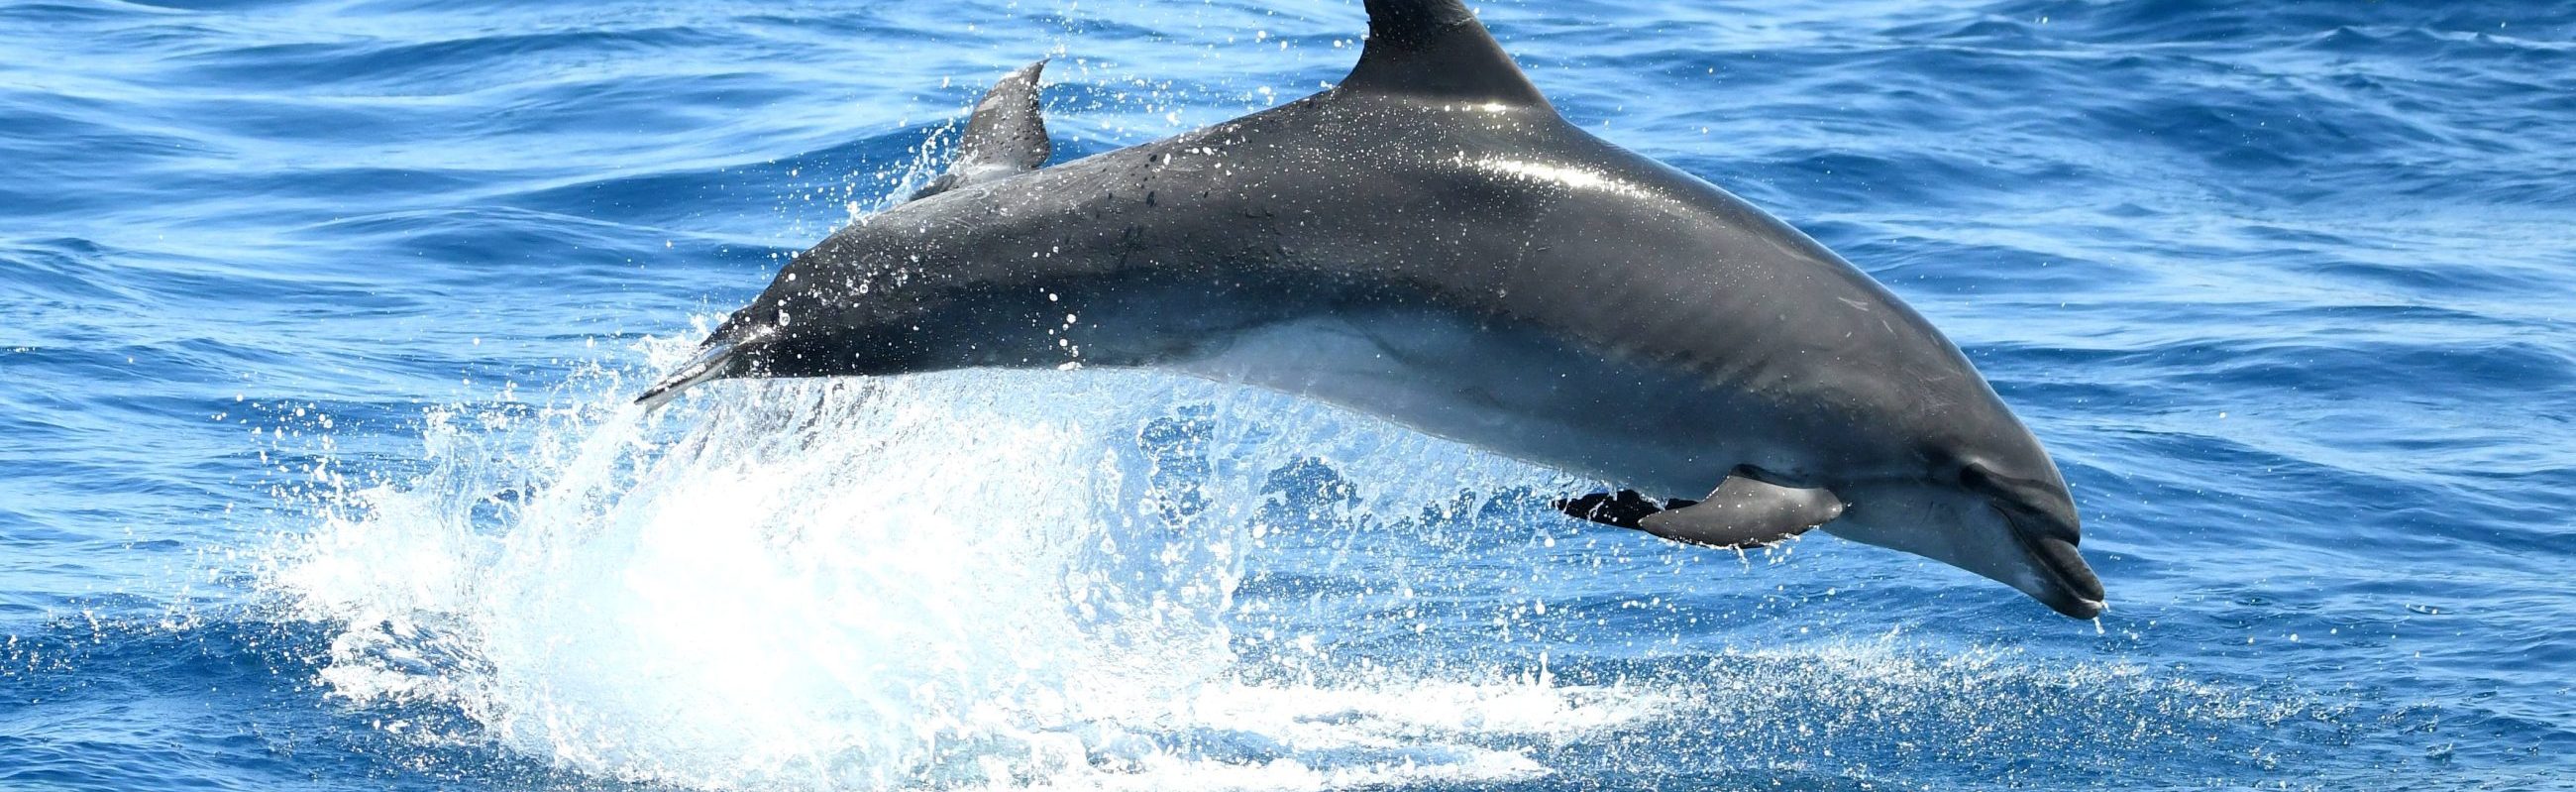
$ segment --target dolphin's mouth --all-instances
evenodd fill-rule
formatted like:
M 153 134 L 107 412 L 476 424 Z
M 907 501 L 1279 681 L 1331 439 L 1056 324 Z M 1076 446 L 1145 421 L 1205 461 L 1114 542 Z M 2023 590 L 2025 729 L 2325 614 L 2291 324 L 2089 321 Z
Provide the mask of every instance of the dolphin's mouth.
M 725 376 L 731 367 L 732 355 L 739 345 L 728 341 L 714 341 L 672 373 L 645 390 L 635 401 L 649 410 L 656 408 L 676 397 L 683 391 L 700 383 Z
M 2098 577 L 2081 557 L 2074 543 L 2057 537 L 2038 535 L 2015 524 L 2013 533 L 2026 554 L 2045 576 L 2046 593 L 2033 592 L 2035 597 L 2061 614 L 2078 619 L 2093 619 L 2107 609 L 2105 590 Z
M 2098 578 L 2076 548 L 2076 542 L 2058 536 L 2058 531 L 2046 531 L 2024 523 L 2028 516 L 2018 516 L 2012 509 L 1998 506 L 1993 510 L 2004 515 L 2004 524 L 2012 527 L 2012 542 L 2022 545 L 2022 555 L 2029 557 L 2032 568 L 2040 568 L 2040 580 L 2034 580 L 2044 591 L 2024 591 L 2051 609 L 2074 619 L 2092 619 L 2111 607 L 2102 598 L 2102 578 Z

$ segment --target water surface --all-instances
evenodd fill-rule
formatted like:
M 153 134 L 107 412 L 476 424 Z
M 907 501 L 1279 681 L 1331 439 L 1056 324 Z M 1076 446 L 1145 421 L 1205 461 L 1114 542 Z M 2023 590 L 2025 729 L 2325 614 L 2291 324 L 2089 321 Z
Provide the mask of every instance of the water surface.
M 2576 768 L 2576 220 L 2576 13 L 2560 4 L 2481 2 L 1482 3 L 1486 20 L 1571 120 L 1744 195 L 1839 250 L 1945 328 L 2058 455 L 2085 512 L 2086 548 L 2115 600 L 2099 624 L 2063 620 L 2008 589 L 1921 559 L 1823 537 L 1740 558 L 1556 518 L 1544 503 L 1585 483 L 1284 397 L 1138 373 L 959 373 L 872 382 L 725 384 L 650 418 L 622 404 L 797 250 L 934 174 L 966 105 L 1002 71 L 1053 55 L 1045 97 L 1060 160 L 1100 153 L 1297 98 L 1341 77 L 1364 29 L 1356 2 L 564 3 L 80 2 L 0 4 L 0 706 L 0 787 L 103 790 L 1120 788 L 2261 789 L 2547 789 Z

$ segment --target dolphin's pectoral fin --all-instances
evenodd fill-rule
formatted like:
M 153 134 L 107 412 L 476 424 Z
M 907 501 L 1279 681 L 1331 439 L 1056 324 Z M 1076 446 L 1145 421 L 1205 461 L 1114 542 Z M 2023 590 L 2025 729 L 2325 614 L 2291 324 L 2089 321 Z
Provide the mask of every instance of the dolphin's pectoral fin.
M 1796 488 L 1767 483 L 1744 475 L 1731 475 L 1704 500 L 1666 499 L 1659 503 L 1632 490 L 1593 494 L 1556 501 L 1551 505 L 1572 517 L 1647 532 L 1674 541 L 1725 548 L 1741 548 L 1767 545 L 1791 538 L 1839 517 L 1845 506 L 1833 493 L 1822 488 Z
M 1639 517 L 1633 527 L 1673 541 L 1724 548 L 1742 548 L 1769 545 L 1801 534 L 1840 516 L 1845 506 L 1832 492 L 1821 488 L 1796 488 L 1767 483 L 1740 474 L 1730 476 L 1704 500 L 1689 505 L 1658 511 Z
M 1615 493 L 1599 493 L 1555 501 L 1552 505 L 1569 516 L 1618 527 L 1642 530 L 1640 521 L 1647 517 L 1669 509 L 1685 508 L 1697 502 L 1678 499 L 1667 499 L 1660 505 L 1632 490 L 1622 490 Z
M 958 152 L 948 171 L 910 197 L 916 200 L 970 184 L 991 181 L 1040 168 L 1053 152 L 1043 121 L 1038 96 L 1038 79 L 1047 61 L 1042 60 L 1023 67 L 1002 78 L 979 101 L 958 144 Z

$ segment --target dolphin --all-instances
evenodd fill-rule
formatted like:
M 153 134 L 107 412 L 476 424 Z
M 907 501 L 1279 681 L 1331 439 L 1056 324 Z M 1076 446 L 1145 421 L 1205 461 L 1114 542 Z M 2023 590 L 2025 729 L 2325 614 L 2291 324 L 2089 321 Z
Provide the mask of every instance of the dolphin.
M 1776 543 L 1812 530 L 1935 559 L 2011 586 L 2066 616 L 2089 619 L 2104 610 L 2105 590 L 2079 554 L 2079 515 L 2053 459 L 1952 343 L 1888 290 L 1808 236 L 1710 183 L 1592 136 L 1561 117 L 1460 0 L 1365 0 L 1370 32 L 1355 68 L 1336 86 L 1290 103 L 1167 139 L 1042 168 L 1050 152 L 1036 96 L 1042 61 L 1004 77 L 969 118 L 953 168 L 908 203 L 854 221 L 792 259 L 763 293 L 712 331 L 698 354 L 638 398 L 649 406 L 711 379 L 747 377 L 879 376 L 967 368 L 1148 367 L 1298 395 L 1625 488 L 1557 502 L 1567 514 L 1693 544 L 1739 548 Z

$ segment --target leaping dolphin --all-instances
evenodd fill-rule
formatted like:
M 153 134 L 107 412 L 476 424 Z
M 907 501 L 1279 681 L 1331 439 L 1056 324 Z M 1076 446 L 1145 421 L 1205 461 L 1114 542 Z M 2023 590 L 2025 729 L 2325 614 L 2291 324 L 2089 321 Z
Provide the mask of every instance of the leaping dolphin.
M 1035 95 L 1041 62 L 1002 79 L 971 117 L 954 168 L 911 202 L 853 222 L 793 259 L 760 297 L 722 322 L 697 356 L 640 397 L 652 405 L 708 379 L 898 374 L 976 367 L 1152 367 L 1309 397 L 1546 466 L 1619 483 L 1628 489 L 1560 502 L 1571 515 L 1721 548 L 1767 545 L 1818 527 L 1837 536 L 1929 557 L 2008 584 L 2070 617 L 2091 618 L 2104 609 L 2104 589 L 2078 553 L 2079 518 L 2056 465 L 1956 347 L 1894 295 L 1808 236 L 1709 183 L 1591 136 L 1561 117 L 1460 0 L 1366 0 L 1370 32 L 1357 66 L 1338 86 L 1295 102 L 1164 140 L 1040 169 L 1049 152 Z

